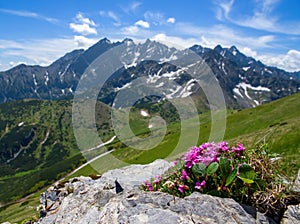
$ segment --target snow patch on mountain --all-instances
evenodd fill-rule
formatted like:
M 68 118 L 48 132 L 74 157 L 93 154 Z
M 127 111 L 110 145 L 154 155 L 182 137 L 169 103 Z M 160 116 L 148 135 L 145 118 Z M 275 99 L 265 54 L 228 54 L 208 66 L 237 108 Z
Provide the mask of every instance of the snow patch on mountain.
M 45 81 L 46 82 L 44 82 L 47 87 L 49 79 L 49 74 L 46 70 L 45 76 L 44 74 Z
M 258 100 L 252 98 L 249 94 L 248 92 L 249 90 L 256 91 L 258 91 L 254 93 L 257 94 L 257 92 L 261 92 L 265 91 L 266 92 L 270 92 L 271 90 L 269 88 L 260 86 L 255 87 L 251 85 L 244 82 L 242 82 L 237 85 L 236 86 L 233 90 L 234 94 L 234 98 L 237 99 L 238 97 L 243 98 L 244 98 L 245 95 L 246 97 L 247 98 L 255 104 L 252 106 L 257 106 L 261 104 L 257 101 Z
M 245 67 L 241 68 L 245 71 L 248 71 L 251 67 L 249 65 L 248 67 Z
M 35 74 L 31 75 L 33 76 L 33 80 L 35 88 L 38 84 L 36 79 L 36 75 Z
M 135 55 L 133 61 L 132 59 L 132 63 L 130 64 L 123 63 L 123 64 L 126 70 L 127 69 L 131 67 L 136 67 L 138 63 L 138 60 L 140 56 L 140 53 L 139 52 L 135 52 L 134 55 Z
M 149 117 L 149 113 L 147 111 L 143 110 L 140 111 L 141 116 L 145 117 Z
M 115 90 L 116 92 L 127 88 L 130 88 L 132 84 L 130 81 L 129 83 L 127 83 L 121 87 L 118 87 L 114 88 L 114 92 Z
M 20 122 L 19 124 L 18 122 L 18 127 L 19 127 L 23 126 L 24 122 Z
M 60 77 L 60 81 L 63 82 L 64 75 L 65 75 L 70 66 L 70 64 L 68 64 L 62 73 L 60 70 L 58 74 Z
M 174 80 L 178 77 L 184 72 L 183 69 L 178 69 L 180 70 L 168 72 L 161 75 L 163 77 L 165 77 L 169 79 L 170 80 Z

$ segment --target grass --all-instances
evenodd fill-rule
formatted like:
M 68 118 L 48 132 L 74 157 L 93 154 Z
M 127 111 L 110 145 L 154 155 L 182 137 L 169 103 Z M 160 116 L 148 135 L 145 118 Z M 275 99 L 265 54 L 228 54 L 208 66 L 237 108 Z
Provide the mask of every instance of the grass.
M 8 221 L 11 223 L 23 223 L 25 219 L 26 220 L 32 220 L 37 221 L 39 215 L 36 210 L 36 209 L 39 204 L 39 198 L 41 193 L 46 190 L 45 188 L 33 194 L 21 201 L 16 203 L 10 204 L 0 208 L 0 223 Z
M 65 100 L 57 101 L 33 100 L 24 100 L 0 104 L 0 203 L 7 203 L 19 199 L 48 185 L 65 175 L 77 167 L 85 161 L 79 150 L 74 136 L 72 122 L 72 101 Z M 97 114 L 101 114 L 97 121 L 99 128 L 99 132 L 107 134 L 106 138 L 110 137 L 109 131 L 105 132 L 101 124 L 108 120 L 108 107 L 98 102 L 97 107 Z
M 300 169 L 300 144 L 300 118 L 299 114 L 300 102 L 300 93 L 254 108 L 238 111 L 228 111 L 226 126 L 226 130 L 224 140 L 228 141 L 233 144 L 238 142 L 242 142 L 248 147 L 255 147 L 255 144 L 259 142 L 261 143 L 266 142 L 274 153 L 278 153 L 283 157 L 281 166 L 283 171 L 289 169 L 289 173 L 293 175 Z M 186 129 L 180 132 L 181 127 L 181 123 L 174 123 L 168 126 L 167 134 L 161 144 L 150 150 L 135 150 L 119 142 L 111 146 L 117 149 L 112 154 L 121 161 L 128 163 L 139 163 L 144 164 L 155 160 L 155 159 L 168 157 L 171 161 L 186 151 L 188 147 L 195 145 L 195 137 L 193 132 L 195 123 L 194 118 L 186 121 Z M 210 113 L 208 112 L 198 115 L 201 122 L 200 129 L 200 133 L 198 137 L 198 145 L 207 141 L 209 137 L 211 126 L 209 121 Z M 183 142 L 178 146 L 179 138 L 183 133 L 185 134 Z M 143 132 L 139 130 L 135 132 Z

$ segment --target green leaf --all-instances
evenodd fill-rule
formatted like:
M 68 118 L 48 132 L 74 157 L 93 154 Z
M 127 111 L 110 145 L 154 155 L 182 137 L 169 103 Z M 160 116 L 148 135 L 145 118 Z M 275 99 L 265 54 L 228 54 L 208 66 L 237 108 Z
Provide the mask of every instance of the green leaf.
M 267 184 L 264 180 L 257 178 L 256 177 L 255 182 L 259 188 L 260 190 L 264 190 L 267 186 Z
M 239 174 L 240 179 L 247 179 L 252 181 L 252 183 L 255 178 L 256 174 L 252 167 L 250 165 L 246 164 L 242 164 L 239 168 L 239 170 L 240 176 Z
M 229 175 L 226 180 L 226 182 L 225 186 L 227 186 L 231 184 L 234 180 L 236 178 L 237 172 L 238 171 L 236 167 Z
M 221 157 L 220 160 L 220 169 L 222 177 L 225 178 L 229 175 L 230 171 L 230 164 L 228 158 L 224 157 Z
M 237 177 L 240 178 L 243 182 L 247 184 L 251 184 L 255 182 L 254 181 L 250 179 L 244 178 L 240 176 Z
M 214 162 L 210 164 L 209 165 L 207 168 L 206 172 L 208 176 L 212 175 L 213 174 L 218 170 L 219 166 L 220 165 L 216 162 Z
M 193 165 L 192 169 L 193 173 L 194 173 L 200 177 L 201 177 L 205 176 L 206 172 L 206 168 L 205 164 L 201 163 L 196 163 L 198 164 Z

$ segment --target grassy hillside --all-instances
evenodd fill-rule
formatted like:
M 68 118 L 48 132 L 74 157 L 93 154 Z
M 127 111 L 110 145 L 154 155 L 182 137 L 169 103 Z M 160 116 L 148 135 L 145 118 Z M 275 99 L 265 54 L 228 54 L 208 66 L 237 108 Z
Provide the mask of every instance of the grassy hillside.
M 229 143 L 243 142 L 248 148 L 255 147 L 257 144 L 268 143 L 270 150 L 276 153 L 279 153 L 282 158 L 281 163 L 282 170 L 287 170 L 294 175 L 300 168 L 300 115 L 299 111 L 300 105 L 300 93 L 288 97 L 262 105 L 258 107 L 239 111 L 228 111 L 226 130 L 224 140 L 231 142 Z M 193 118 L 187 121 L 187 130 L 182 130 L 185 135 L 186 141 L 174 151 L 175 147 L 178 143 L 179 138 L 181 134 L 180 130 L 181 126 L 180 123 L 174 123 L 168 126 L 167 134 L 161 144 L 153 149 L 145 151 L 132 149 L 120 143 L 116 143 L 113 147 L 118 149 L 112 153 L 117 158 L 127 163 L 148 163 L 158 158 L 163 158 L 173 153 L 170 159 L 174 159 L 188 149 L 191 145 L 193 133 L 189 133 L 189 129 L 192 130 L 195 123 Z M 210 122 L 210 112 L 198 115 L 201 122 L 200 133 L 198 140 L 198 144 L 206 142 L 209 137 L 211 127 Z M 104 157 L 102 161 L 106 159 Z
M 84 162 L 85 158 L 80 154 L 74 135 L 72 125 L 72 101 L 52 101 L 30 100 L 23 100 L 21 101 L 5 103 L 0 105 L 0 203 L 4 203 L 14 201 L 43 187 L 48 185 L 57 179 L 62 177 L 69 172 Z M 107 106 L 101 106 L 97 107 L 97 113 L 108 115 Z M 98 121 L 99 125 L 98 129 L 100 133 L 105 132 L 100 124 L 102 121 Z M 106 116 L 102 119 L 107 120 Z
M 70 120 L 71 101 L 50 102 L 46 101 L 23 101 L 18 103 L 19 107 L 15 110 L 15 105 L 10 109 L 0 107 L 1 132 L 1 139 L 10 138 L 12 146 L 23 139 L 13 139 L 13 133 L 24 133 L 28 134 L 33 127 L 36 134 L 27 145 L 38 145 L 29 157 L 24 157 L 32 162 L 36 160 L 37 167 L 32 169 L 30 163 L 26 163 L 24 159 L 16 160 L 15 173 L 0 176 L 0 198 L 10 195 L 10 199 L 16 195 L 21 196 L 20 192 L 24 186 L 33 191 L 49 183 L 54 179 L 61 176 L 83 161 L 74 142 Z M 294 175 L 300 168 L 300 93 L 254 108 L 238 111 L 228 110 L 225 139 L 231 143 L 242 142 L 249 148 L 253 147 L 257 144 L 267 143 L 272 151 L 280 154 L 282 158 L 279 163 L 282 171 L 284 171 L 290 176 Z M 200 133 L 197 137 L 192 131 L 198 118 L 192 118 L 185 121 L 184 125 L 180 122 L 168 123 L 166 134 L 161 144 L 150 150 L 135 150 L 116 140 L 106 147 L 115 150 L 112 154 L 101 158 L 72 175 L 88 175 L 97 171 L 101 173 L 114 168 L 123 166 L 129 163 L 148 163 L 158 158 L 167 158 L 172 160 L 184 153 L 187 149 L 195 144 L 200 144 L 208 140 L 211 128 L 210 119 L 210 112 L 198 115 L 201 122 Z M 31 217 L 35 215 L 32 210 L 38 199 L 38 193 L 24 201 L 10 206 L 0 208 L 0 221 L 21 221 L 26 215 Z M 148 127 L 149 117 L 140 117 L 139 108 L 132 110 L 130 121 L 134 133 L 146 138 L 151 133 Z M 103 126 L 98 120 L 98 131 L 105 133 L 108 123 Z M 102 117 L 109 109 L 97 111 Z M 183 132 L 185 141 L 177 145 Z M 47 133 L 50 129 L 47 141 L 41 145 Z M 60 153 L 57 158 L 51 152 L 55 150 Z M 110 136 L 113 134 L 108 132 L 104 136 Z M 12 167 L 5 168 L 8 173 Z M 6 114 L 3 110 L 13 111 Z M 54 148 L 59 143 L 61 148 Z M 16 169 L 21 164 L 22 170 Z M 49 174 L 54 174 L 49 181 Z M 22 127 L 17 125 L 24 121 Z M 1 166 L 5 167 L 5 163 L 1 162 Z M 17 189 L 11 193 L 11 189 Z M 151 112 L 151 108 L 146 108 Z M 182 126 L 186 128 L 181 130 Z M 30 108 L 27 104 L 31 104 Z M 48 164 L 46 169 L 45 164 Z
M 71 170 L 85 160 L 82 157 L 79 153 L 73 135 L 70 122 L 71 112 L 71 105 L 70 101 L 51 101 L 23 100 L 25 101 L 12 102 L 0 105 L 0 162 L 0 198 L 1 202 L 6 202 L 18 199 L 27 194 L 34 192 L 40 188 L 50 183 L 55 179 L 60 177 L 63 173 Z

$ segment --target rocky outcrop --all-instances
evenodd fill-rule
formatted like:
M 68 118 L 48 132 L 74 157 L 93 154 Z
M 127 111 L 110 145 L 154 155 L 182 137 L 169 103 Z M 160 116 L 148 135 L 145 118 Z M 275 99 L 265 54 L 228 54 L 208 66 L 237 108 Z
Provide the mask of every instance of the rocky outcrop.
M 145 165 L 134 165 L 109 171 L 103 174 L 101 178 L 95 180 L 89 177 L 80 177 L 71 179 L 69 182 L 49 188 L 46 192 L 41 195 L 42 208 L 41 213 L 42 217 L 37 223 L 107 223 L 111 224 L 116 223 L 125 223 L 136 224 L 145 223 L 149 224 L 204 223 L 275 223 L 275 221 L 256 211 L 255 208 L 243 206 L 231 199 L 215 197 L 201 194 L 196 192 L 189 196 L 184 198 L 178 198 L 168 194 L 160 192 L 147 192 L 139 190 L 139 186 L 144 181 L 156 176 L 162 174 L 170 168 L 172 164 L 162 160 L 157 160 L 152 163 Z M 291 208 L 288 212 L 290 216 L 286 219 L 284 223 L 290 223 L 299 222 L 299 214 Z M 116 190 L 116 183 L 120 184 L 117 193 Z
M 290 207 L 289 205 L 284 215 L 282 220 L 282 224 L 296 224 L 300 223 L 300 205 L 291 205 Z M 293 190 L 297 192 L 300 192 L 300 169 L 297 176 L 297 177 L 293 186 L 292 189 Z

